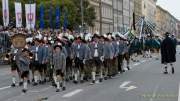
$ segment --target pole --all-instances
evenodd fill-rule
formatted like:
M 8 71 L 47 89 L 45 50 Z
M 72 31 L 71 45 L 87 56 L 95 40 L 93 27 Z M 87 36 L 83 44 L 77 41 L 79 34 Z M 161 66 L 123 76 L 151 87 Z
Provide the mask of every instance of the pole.
M 131 6 L 130 8 L 131 5 L 130 4 L 131 0 L 129 0 L 129 26 L 131 26 Z
M 115 31 L 115 26 L 114 25 L 115 25 L 115 20 L 114 17 L 115 17 L 114 14 L 115 13 L 115 5 L 114 5 L 114 0 L 112 0 L 112 12 L 113 12 L 113 16 L 112 17 L 113 17 L 113 33 Z M 117 0 L 116 1 L 117 1 Z M 116 2 L 117 3 L 117 2 Z
M 100 20 L 99 18 L 100 22 L 99 20 L 100 24 L 100 34 L 102 34 L 102 0 L 99 0 L 99 10 Z
M 142 37 L 143 30 L 144 26 L 144 17 L 142 17 L 141 27 L 139 39 L 139 41 Z
M 81 0 L 81 4 L 80 2 L 81 6 L 81 31 L 84 32 L 84 13 L 83 0 Z
M 30 5 L 30 18 L 31 16 L 31 8 L 32 0 L 29 1 Z M 31 23 L 32 24 L 32 22 L 31 22 L 32 20 L 30 20 L 30 31 L 32 27 Z
M 125 32 L 124 29 L 124 0 L 122 0 L 122 17 L 123 29 L 123 34 Z
M 117 1 L 116 5 L 117 3 L 117 32 L 119 32 L 119 8 L 118 10 L 119 4 L 118 5 L 119 0 L 118 0 Z

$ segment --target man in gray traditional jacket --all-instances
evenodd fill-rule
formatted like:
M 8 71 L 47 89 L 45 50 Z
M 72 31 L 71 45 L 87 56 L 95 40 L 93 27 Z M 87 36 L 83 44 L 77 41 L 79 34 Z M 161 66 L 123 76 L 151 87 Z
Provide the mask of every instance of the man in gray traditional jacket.
M 23 49 L 22 54 L 19 58 L 19 66 L 18 66 L 21 76 L 21 77 L 23 80 L 23 88 L 22 92 L 26 93 L 27 89 L 27 82 L 29 75 L 29 69 L 30 71 L 29 66 L 30 64 L 29 53 L 27 49 Z
M 101 83 L 103 79 L 102 80 L 103 75 L 102 64 L 102 62 L 100 58 L 101 57 L 103 56 L 103 45 L 99 43 L 99 38 L 101 38 L 97 35 L 94 35 L 93 40 L 94 41 L 90 43 L 89 48 L 90 46 L 91 55 L 93 63 L 92 67 L 91 68 L 92 79 L 92 83 L 94 84 L 96 79 L 96 72 L 99 71 L 100 75 L 100 79 L 99 79 Z
M 66 59 L 65 55 L 62 51 L 62 47 L 58 45 L 57 44 L 54 48 L 55 51 L 53 55 L 53 65 L 55 70 L 56 76 L 56 80 L 55 81 L 57 82 L 55 82 L 57 86 L 57 88 L 56 92 L 59 92 L 60 90 L 60 86 L 62 83 L 62 90 L 63 90 L 67 89 L 65 87 L 65 79 L 66 65 Z

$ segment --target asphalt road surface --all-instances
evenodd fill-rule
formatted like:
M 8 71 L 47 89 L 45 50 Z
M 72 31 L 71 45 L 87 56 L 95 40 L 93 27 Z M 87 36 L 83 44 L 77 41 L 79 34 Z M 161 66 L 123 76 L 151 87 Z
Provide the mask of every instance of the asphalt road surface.
M 49 84 L 41 85 L 34 87 L 30 85 L 28 86 L 29 90 L 25 95 L 21 91 L 22 87 L 18 87 L 12 88 L 9 86 L 11 83 L 10 69 L 6 66 L 0 66 L 0 101 L 180 101 L 180 55 L 177 55 L 177 61 L 175 64 L 175 73 L 174 75 L 170 73 L 166 75 L 162 74 L 163 68 L 162 70 L 163 65 L 161 65 L 160 60 L 156 60 L 154 56 L 152 59 L 139 58 L 140 62 L 132 62 L 131 65 L 131 70 L 119 75 L 114 78 L 108 80 L 101 83 L 96 82 L 96 84 L 90 86 L 90 82 L 87 82 L 83 84 L 78 84 L 76 85 L 72 83 L 67 83 L 67 90 L 62 92 L 55 92 L 56 89 Z M 171 72 L 171 70 L 168 71 Z

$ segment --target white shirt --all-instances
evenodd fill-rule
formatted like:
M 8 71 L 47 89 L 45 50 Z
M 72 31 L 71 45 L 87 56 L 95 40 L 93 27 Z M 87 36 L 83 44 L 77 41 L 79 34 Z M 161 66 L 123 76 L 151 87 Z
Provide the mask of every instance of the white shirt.
M 38 48 L 40 47 L 36 47 L 35 59 L 35 61 L 38 61 L 38 53 L 37 55 L 38 51 Z
M 15 55 L 17 53 L 18 49 L 15 49 L 14 52 Z M 13 60 L 16 60 L 16 56 L 14 55 Z
M 79 57 L 79 54 L 80 44 L 78 44 L 78 48 L 77 57 Z
M 117 43 L 118 46 L 120 44 L 118 40 Z
M 94 57 L 98 57 L 98 48 L 97 50 L 98 47 L 96 42 L 95 47 Z

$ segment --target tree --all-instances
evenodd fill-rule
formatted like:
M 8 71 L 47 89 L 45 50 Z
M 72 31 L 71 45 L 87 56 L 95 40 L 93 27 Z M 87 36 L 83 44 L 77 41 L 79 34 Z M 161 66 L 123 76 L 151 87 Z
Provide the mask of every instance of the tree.
M 94 22 L 96 18 L 96 15 L 94 7 L 90 5 L 89 1 L 87 0 L 83 0 L 83 7 L 84 11 L 83 9 L 84 17 L 84 23 L 88 25 L 89 26 L 93 27 L 94 26 Z M 78 11 L 78 13 L 76 13 L 76 17 L 77 15 L 76 19 L 76 23 L 77 25 L 81 25 L 81 2 L 80 4 L 81 0 L 72 0 L 76 6 L 76 7 Z

